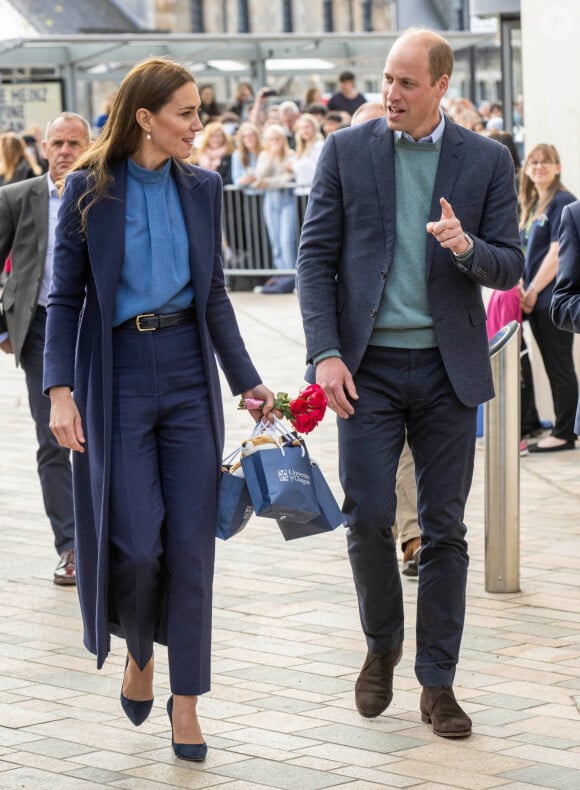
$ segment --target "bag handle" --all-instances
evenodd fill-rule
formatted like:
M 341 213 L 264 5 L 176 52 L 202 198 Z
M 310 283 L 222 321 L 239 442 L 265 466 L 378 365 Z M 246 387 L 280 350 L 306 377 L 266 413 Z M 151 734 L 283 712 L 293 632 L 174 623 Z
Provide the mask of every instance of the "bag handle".
M 236 457 L 241 451 L 241 446 L 239 446 L 232 451 L 232 452 L 222 459 L 222 466 L 227 465 L 231 465 Z M 252 431 L 248 437 L 249 440 L 261 434 L 262 432 L 261 426 L 261 422 L 259 420 L 255 425 Z
M 278 418 L 274 414 L 274 426 L 276 430 L 280 433 L 280 435 L 294 446 L 297 441 L 301 448 L 301 454 L 303 458 L 306 453 L 306 449 L 304 443 L 299 439 L 293 433 L 289 431 L 285 424 Z

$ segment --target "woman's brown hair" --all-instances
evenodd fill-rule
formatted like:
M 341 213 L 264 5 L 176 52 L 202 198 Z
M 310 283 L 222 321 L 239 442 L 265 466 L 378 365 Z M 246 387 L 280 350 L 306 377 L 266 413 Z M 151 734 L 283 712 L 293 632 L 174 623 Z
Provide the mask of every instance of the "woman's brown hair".
M 141 62 L 131 69 L 121 83 L 114 99 L 108 119 L 101 133 L 88 150 L 78 158 L 70 172 L 87 168 L 91 174 L 86 191 L 79 200 L 81 216 L 81 228 L 85 230 L 87 213 L 93 204 L 106 196 L 111 182 L 110 165 L 123 160 L 136 151 L 143 136 L 143 131 L 135 116 L 139 108 L 144 108 L 155 114 L 171 101 L 173 93 L 188 82 L 195 82 L 193 75 L 182 65 L 167 58 L 151 57 Z
M 560 164 L 560 160 L 556 147 L 550 144 L 542 143 L 531 148 L 526 157 L 520 176 L 519 198 L 520 212 L 520 229 L 524 228 L 531 220 L 535 219 L 543 214 L 557 192 L 562 191 L 567 191 L 565 186 L 561 183 L 560 173 L 556 173 L 552 182 L 544 198 L 540 200 L 538 191 L 532 180 L 527 174 L 528 165 L 533 156 L 541 155 L 545 161 Z
M 23 139 L 13 132 L 7 132 L 0 135 L 0 176 L 3 176 L 6 183 L 10 183 L 14 175 L 17 166 L 23 159 L 27 162 L 30 168 L 35 175 L 40 175 L 42 170 L 32 156 L 27 150 Z
M 256 148 L 255 152 L 256 158 L 262 149 L 262 143 L 261 134 L 258 126 L 248 121 L 246 121 L 239 126 L 236 135 L 237 147 L 240 154 L 240 157 L 243 167 L 246 168 L 250 165 L 250 151 L 245 144 L 243 140 L 244 133 L 250 133 L 256 136 Z

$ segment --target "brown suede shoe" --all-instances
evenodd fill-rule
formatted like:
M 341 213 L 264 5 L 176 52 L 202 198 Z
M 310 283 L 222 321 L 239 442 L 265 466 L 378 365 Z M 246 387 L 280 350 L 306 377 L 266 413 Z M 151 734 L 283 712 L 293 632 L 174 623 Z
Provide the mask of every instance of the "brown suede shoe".
M 364 664 L 355 685 L 355 701 L 357 709 L 361 716 L 368 718 L 374 718 L 384 712 L 391 702 L 393 695 L 393 674 L 394 668 L 399 662 L 402 656 L 402 646 L 400 646 L 391 653 L 383 656 L 368 653 Z
M 472 727 L 471 719 L 466 715 L 457 702 L 452 687 L 423 687 L 420 703 L 421 717 L 423 722 L 432 724 L 433 732 L 437 735 L 443 737 L 466 737 L 471 735 Z

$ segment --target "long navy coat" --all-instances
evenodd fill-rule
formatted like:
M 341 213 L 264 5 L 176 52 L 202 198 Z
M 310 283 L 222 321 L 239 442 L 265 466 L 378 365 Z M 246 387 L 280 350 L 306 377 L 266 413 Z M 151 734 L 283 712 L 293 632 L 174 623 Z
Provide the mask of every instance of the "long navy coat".
M 126 180 L 126 162 L 112 167 L 113 182 L 109 197 L 98 202 L 88 212 L 85 237 L 80 231 L 78 200 L 85 190 L 87 173 L 81 170 L 70 175 L 64 191 L 56 234 L 53 279 L 48 306 L 44 390 L 60 385 L 71 386 L 82 417 L 86 441 L 86 453 L 74 453 L 73 466 L 76 526 L 77 581 L 84 626 L 84 643 L 89 650 L 97 655 L 97 666 L 101 667 L 110 649 L 110 632 L 120 634 L 117 617 L 108 596 L 109 506 L 111 458 L 112 395 L 112 326 L 117 288 L 124 255 Z M 225 289 L 221 253 L 222 228 L 221 223 L 222 185 L 218 174 L 196 167 L 173 163 L 172 174 L 176 182 L 189 239 L 189 257 L 202 350 L 211 405 L 211 416 L 218 458 L 222 454 L 224 433 L 222 405 L 216 354 L 234 395 L 260 384 L 260 378 L 249 357 L 240 334 L 233 309 Z M 165 611 L 158 625 L 157 641 L 164 641 Z

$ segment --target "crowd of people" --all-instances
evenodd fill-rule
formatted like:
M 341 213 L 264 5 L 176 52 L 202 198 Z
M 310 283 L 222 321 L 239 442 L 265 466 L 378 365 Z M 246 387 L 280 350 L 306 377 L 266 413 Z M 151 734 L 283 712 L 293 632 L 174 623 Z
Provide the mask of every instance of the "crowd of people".
M 264 294 L 294 290 L 296 269 L 308 364 L 306 378 L 321 385 L 338 420 L 339 462 L 349 554 L 368 651 L 354 689 L 360 715 L 372 719 L 388 709 L 404 639 L 403 599 L 393 527 L 398 527 L 406 574 L 418 576 L 415 673 L 421 686 L 420 717 L 441 738 L 469 737 L 472 723 L 452 691 L 464 624 L 468 559 L 464 512 L 473 470 L 478 405 L 494 396 L 482 288 L 493 289 L 492 308 L 503 316 L 508 304 L 519 321 L 529 320 L 550 380 L 556 417 L 551 435 L 544 437 L 532 397 L 521 429 L 539 439 L 531 450 L 541 453 L 575 449 L 578 390 L 572 359 L 572 334 L 580 327 L 574 287 L 579 266 L 577 201 L 563 185 L 558 151 L 548 144 L 531 146 L 520 169 L 517 150 L 501 127 L 501 107 L 476 108 L 464 100 L 446 101 L 454 57 L 448 42 L 433 31 L 413 29 L 400 35 L 386 59 L 380 105 L 357 92 L 353 72 L 344 72 L 328 105 L 313 91 L 300 104 L 241 83 L 231 104 L 221 107 L 210 84 L 199 86 L 184 65 L 152 57 L 131 69 L 109 102 L 92 140 L 90 124 L 77 113 L 61 113 L 48 124 L 42 143 L 47 172 L 23 139 L 8 132 L 0 137 L 0 259 L 3 276 L 0 348 L 23 367 L 38 438 L 38 472 L 59 558 L 53 582 L 78 585 L 85 645 L 103 666 L 114 634 L 126 640 L 126 663 L 119 701 L 130 722 L 139 727 L 153 710 L 154 643 L 168 645 L 171 694 L 167 702 L 173 751 L 181 760 L 204 761 L 208 750 L 197 715 L 197 697 L 210 689 L 212 583 L 224 424 L 217 358 L 233 393 L 264 404 L 249 411 L 254 420 L 271 419 L 275 394 L 263 383 L 244 346 L 226 288 L 223 267 L 222 187 L 226 183 L 260 196 L 275 268 L 283 273 L 264 286 Z M 558 274 L 560 219 L 566 217 L 566 267 Z M 302 227 L 298 228 L 295 195 L 309 198 Z
M 240 82 L 231 101 L 218 102 L 213 85 L 201 85 L 203 131 L 196 139 L 190 161 L 218 172 L 225 186 L 233 185 L 249 195 L 263 195 L 263 219 L 268 235 L 274 269 L 295 269 L 299 233 L 304 203 L 293 203 L 292 196 L 306 197 L 309 193 L 324 140 L 335 131 L 385 113 L 381 102 L 371 102 L 357 89 L 354 72 L 344 71 L 338 77 L 336 93 L 325 99 L 318 87 L 309 87 L 301 100 L 283 99 L 271 88 L 263 87 L 254 93 L 251 83 Z M 477 107 L 465 98 L 446 99 L 445 108 L 448 116 L 461 125 L 498 140 L 507 146 L 512 156 L 517 175 L 521 166 L 519 148 L 512 135 L 503 128 L 502 103 L 483 101 Z M 256 286 L 255 290 L 267 294 L 286 293 L 295 289 L 294 275 L 284 274 L 270 278 L 264 285 Z M 275 139 L 281 128 L 288 144 L 272 153 L 269 141 Z M 523 122 L 522 106 L 519 102 L 513 116 L 521 129 Z M 261 178 L 256 174 L 265 168 L 268 174 Z M 267 128 L 277 126 L 277 132 L 269 133 Z
M 287 271 L 295 269 L 300 229 L 305 205 L 324 140 L 333 132 L 384 113 L 381 103 L 369 102 L 357 88 L 355 74 L 347 69 L 338 76 L 336 91 L 326 99 L 318 87 L 309 87 L 301 100 L 282 99 L 275 90 L 265 86 L 255 92 L 249 81 L 239 82 L 231 100 L 219 101 L 213 84 L 200 85 L 200 119 L 204 128 L 196 137 L 189 162 L 219 173 L 225 186 L 237 187 L 247 195 L 261 196 L 259 204 L 269 243 L 272 267 L 283 271 L 253 289 L 264 294 L 288 293 L 295 289 L 295 276 Z M 501 102 L 482 101 L 477 108 L 465 98 L 447 99 L 444 105 L 448 116 L 461 125 L 499 140 L 509 147 L 517 174 L 521 165 L 517 146 L 511 134 L 504 130 Z M 34 134 L 18 135 L 7 131 L 0 138 L 0 185 L 38 175 L 46 170 L 46 163 L 40 152 L 40 130 L 34 130 Z M 117 91 L 113 91 L 106 96 L 100 112 L 92 124 L 93 136 L 99 135 L 106 123 Z M 237 249 L 236 240 L 224 237 L 226 256 L 244 256 L 246 251 Z M 287 145 L 276 149 L 277 132 L 266 133 L 271 125 L 283 130 Z M 514 110 L 514 121 L 523 126 L 523 107 L 518 103 Z M 303 202 L 292 200 L 299 195 Z

